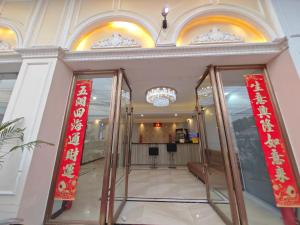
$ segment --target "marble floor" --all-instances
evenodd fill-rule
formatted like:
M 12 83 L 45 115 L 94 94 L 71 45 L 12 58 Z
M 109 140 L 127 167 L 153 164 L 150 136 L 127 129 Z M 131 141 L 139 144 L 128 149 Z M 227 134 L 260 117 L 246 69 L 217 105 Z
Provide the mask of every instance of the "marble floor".
M 82 220 L 97 221 L 99 218 L 100 209 L 99 211 L 101 201 L 100 200 L 101 195 L 103 174 L 104 166 L 104 158 L 81 166 L 79 174 L 78 184 L 77 188 L 76 197 L 72 204 L 72 208 L 65 211 L 55 219 L 55 221 L 66 220 Z M 61 204 L 61 201 L 57 201 L 56 204 Z
M 129 175 L 128 200 L 118 219 L 117 223 L 122 224 L 137 224 L 174 225 L 197 225 L 201 224 L 214 225 L 219 225 L 224 224 L 220 218 L 207 202 L 206 193 L 206 186 L 198 179 L 189 172 L 186 167 L 178 167 L 174 169 L 165 168 L 151 169 L 148 167 L 133 167 Z M 98 221 L 99 217 L 99 209 L 101 201 L 101 195 L 104 159 L 103 159 L 84 165 L 81 167 L 76 196 L 76 200 L 72 202 L 72 208 L 63 212 L 55 221 L 75 220 L 94 221 Z M 283 224 L 277 211 L 260 202 L 249 194 L 245 194 L 245 200 L 249 222 L 250 225 L 267 225 L 271 224 L 278 225 Z M 120 198 L 124 195 L 125 186 L 124 179 L 119 179 L 116 186 L 116 197 Z M 216 206 L 227 215 L 230 216 L 230 208 L 228 204 L 224 204 L 224 198 L 221 203 Z M 62 202 L 56 201 L 58 206 Z M 124 174 L 121 169 L 119 174 Z M 118 201 L 115 206 L 117 208 Z
M 134 167 L 131 171 L 129 177 L 129 185 L 128 200 L 117 221 L 118 224 L 137 224 L 174 225 L 196 225 L 200 224 L 217 225 L 225 225 L 219 217 L 207 202 L 205 185 L 198 179 L 188 171 L 187 167 L 178 167 L 175 169 L 164 168 L 152 169 L 145 167 Z
M 249 225 L 271 225 L 269 224 L 276 225 L 282 225 L 283 223 L 280 212 L 274 208 L 248 193 L 244 192 L 244 198 L 248 219 L 248 221 Z
M 162 168 L 155 169 L 143 168 L 144 167 L 138 168 L 135 167 L 135 169 L 131 170 L 129 177 L 129 186 L 128 197 L 143 198 L 165 198 L 193 200 L 206 200 L 206 190 L 205 186 L 202 182 L 189 172 L 186 167 L 177 167 L 176 169 Z
M 127 202 L 119 217 L 117 221 L 118 224 L 144 224 L 167 225 L 225 225 L 213 209 L 208 204 L 202 203 L 184 203 L 150 202 Z

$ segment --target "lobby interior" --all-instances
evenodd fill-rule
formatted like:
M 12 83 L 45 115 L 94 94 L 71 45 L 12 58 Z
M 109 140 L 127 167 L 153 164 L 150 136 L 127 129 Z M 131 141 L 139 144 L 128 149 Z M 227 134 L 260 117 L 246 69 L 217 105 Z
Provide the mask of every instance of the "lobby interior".
M 127 82 L 123 82 L 121 98 L 126 104 L 121 102 L 119 136 L 118 141 L 119 145 L 115 184 L 114 213 L 117 224 L 145 224 L 166 225 L 171 223 L 176 225 L 195 224 L 232 224 L 232 204 L 230 200 L 226 168 L 221 151 L 212 85 L 208 77 L 199 83 L 201 77 L 206 74 L 209 65 L 216 61 L 222 64 L 250 64 L 223 71 L 224 98 L 227 103 L 233 131 L 237 142 L 234 150 L 239 158 L 238 172 L 243 183 L 243 193 L 249 224 L 265 225 L 272 224 L 282 224 L 280 212 L 275 205 L 255 126 L 252 121 L 253 115 L 243 75 L 265 73 L 264 66 L 273 56 L 269 54 L 258 54 L 260 55 L 231 56 L 161 59 L 112 61 L 97 63 L 75 63 L 70 65 L 76 68 L 78 79 L 93 79 L 93 87 L 87 128 L 76 197 L 70 206 L 66 206 L 60 201 L 54 201 L 51 222 L 74 221 L 88 221 L 92 223 L 99 219 L 100 213 L 102 184 L 104 172 L 107 141 L 113 81 L 108 72 L 101 70 L 97 73 L 96 68 L 113 68 L 118 65 L 125 73 Z M 146 90 L 152 87 L 169 87 L 176 90 L 176 101 L 164 107 L 158 107 L 146 101 Z M 130 151 L 128 165 L 128 187 L 126 187 L 126 145 Z M 158 147 L 158 156 L 152 156 L 149 150 Z M 176 152 L 168 151 L 168 146 L 171 143 L 176 146 Z M 249 135 L 255 137 L 247 143 L 242 140 Z M 85 75 L 83 67 L 94 68 Z M 129 113 L 131 117 L 132 126 L 127 125 Z M 207 175 L 203 167 L 205 161 L 208 165 Z M 131 105 L 127 97 L 132 89 Z M 125 206 L 123 204 L 125 190 L 127 193 Z M 260 159 L 255 166 L 253 159 Z M 127 127 L 132 127 L 130 133 Z M 208 146 L 203 145 L 204 140 Z M 258 172 L 263 176 L 257 176 Z M 260 189 L 254 187 L 259 185 Z

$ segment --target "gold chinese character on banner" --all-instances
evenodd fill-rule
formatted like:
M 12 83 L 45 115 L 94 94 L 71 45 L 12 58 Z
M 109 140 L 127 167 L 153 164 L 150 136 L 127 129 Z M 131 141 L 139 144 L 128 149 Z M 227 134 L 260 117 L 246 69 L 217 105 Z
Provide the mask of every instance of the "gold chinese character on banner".
M 279 139 L 272 139 L 271 135 L 269 133 L 267 134 L 268 140 L 265 142 L 263 143 L 268 146 L 270 148 L 276 148 L 277 144 L 278 146 L 280 142 Z
M 66 155 L 66 159 L 69 159 L 75 162 L 79 153 L 79 152 L 78 148 L 74 148 L 76 149 L 70 149 L 68 150 Z
M 286 160 L 279 158 L 283 156 L 284 155 L 280 155 L 276 149 L 272 149 L 271 157 L 268 158 L 272 159 L 272 164 L 275 165 L 282 165 L 285 161 Z
M 275 131 L 273 129 L 274 125 L 272 124 L 271 123 L 269 119 L 263 119 L 265 120 L 260 120 L 260 122 L 262 126 L 263 131 L 266 132 L 271 132 Z
M 263 105 L 267 102 L 266 97 L 262 96 L 258 91 L 255 95 L 254 101 L 255 100 L 257 105 Z
M 86 90 L 86 86 L 80 86 L 80 90 L 78 92 L 77 96 L 88 95 L 87 91 Z
M 76 109 L 73 113 L 75 118 L 81 118 L 83 115 L 85 111 L 85 109 L 83 108 L 80 108 Z
M 80 138 L 80 134 L 81 133 L 77 132 L 73 134 L 71 134 L 73 135 L 68 137 L 69 139 L 68 145 L 69 144 L 73 144 L 71 145 L 78 146 L 79 144 Z
M 250 87 L 253 88 L 254 86 L 254 90 L 252 91 L 257 92 L 262 91 L 264 90 L 260 87 L 260 83 L 257 81 L 255 81 L 255 84 L 251 84 Z
M 86 106 L 86 102 L 87 98 L 85 97 L 79 97 L 76 99 L 75 106 L 84 106 L 82 107 Z
M 63 168 L 64 170 L 62 176 L 70 178 L 70 179 L 74 177 L 74 169 L 75 163 L 70 163 L 72 164 L 65 164 L 67 165 Z
M 286 176 L 286 174 L 282 167 L 277 166 L 276 168 L 276 172 L 275 176 L 276 180 L 281 182 L 282 183 L 283 183 L 288 180 L 290 180 L 290 178 Z
M 268 108 L 263 105 L 260 105 L 258 108 L 259 114 L 257 115 L 261 118 L 265 117 L 264 116 L 268 118 L 270 118 L 271 114 L 271 113 L 268 112 Z
M 78 119 L 74 119 L 72 123 L 71 124 L 71 132 L 73 130 L 80 131 L 83 125 L 82 122 L 82 120 Z

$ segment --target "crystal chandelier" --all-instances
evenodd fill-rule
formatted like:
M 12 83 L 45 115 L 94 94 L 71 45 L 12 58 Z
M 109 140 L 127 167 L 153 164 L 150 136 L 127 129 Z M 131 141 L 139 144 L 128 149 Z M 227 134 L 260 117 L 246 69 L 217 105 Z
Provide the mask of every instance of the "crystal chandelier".
M 176 100 L 176 90 L 168 87 L 157 87 L 149 89 L 146 93 L 146 101 L 149 103 L 153 104 L 153 106 L 159 107 L 163 107 L 167 106 L 171 103 L 175 102 Z
M 197 91 L 199 96 L 204 97 L 206 97 L 211 96 L 212 92 L 212 87 L 210 86 L 206 86 L 208 87 L 202 87 L 201 89 Z

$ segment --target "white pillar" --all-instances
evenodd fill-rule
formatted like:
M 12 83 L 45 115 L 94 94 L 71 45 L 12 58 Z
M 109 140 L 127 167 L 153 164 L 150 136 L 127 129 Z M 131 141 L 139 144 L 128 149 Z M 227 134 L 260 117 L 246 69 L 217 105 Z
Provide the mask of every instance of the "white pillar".
M 285 51 L 268 63 L 267 66 L 271 82 L 273 86 L 274 90 L 280 109 L 282 116 L 287 132 L 292 149 L 294 157 L 298 167 L 300 173 L 300 150 L 299 152 L 300 144 L 299 134 L 300 120 L 299 116 L 300 114 L 300 105 L 298 104 L 299 100 L 300 92 L 300 83 L 299 74 L 297 71 L 291 55 L 289 51 L 285 49 Z
M 40 139 L 53 143 L 56 146 L 50 146 L 44 145 L 32 151 L 16 152 L 7 157 L 4 166 L 0 171 L 0 218 L 20 218 L 25 220 L 23 224 L 37 225 L 41 225 L 43 222 L 56 156 L 58 146 L 72 78 L 72 71 L 61 61 L 60 57 L 63 53 L 61 49 L 57 48 L 41 48 L 37 49 L 26 49 L 18 50 L 24 59 L 8 106 L 4 120 L 8 120 L 20 117 L 25 117 L 22 126 L 26 127 L 25 136 L 25 142 Z

